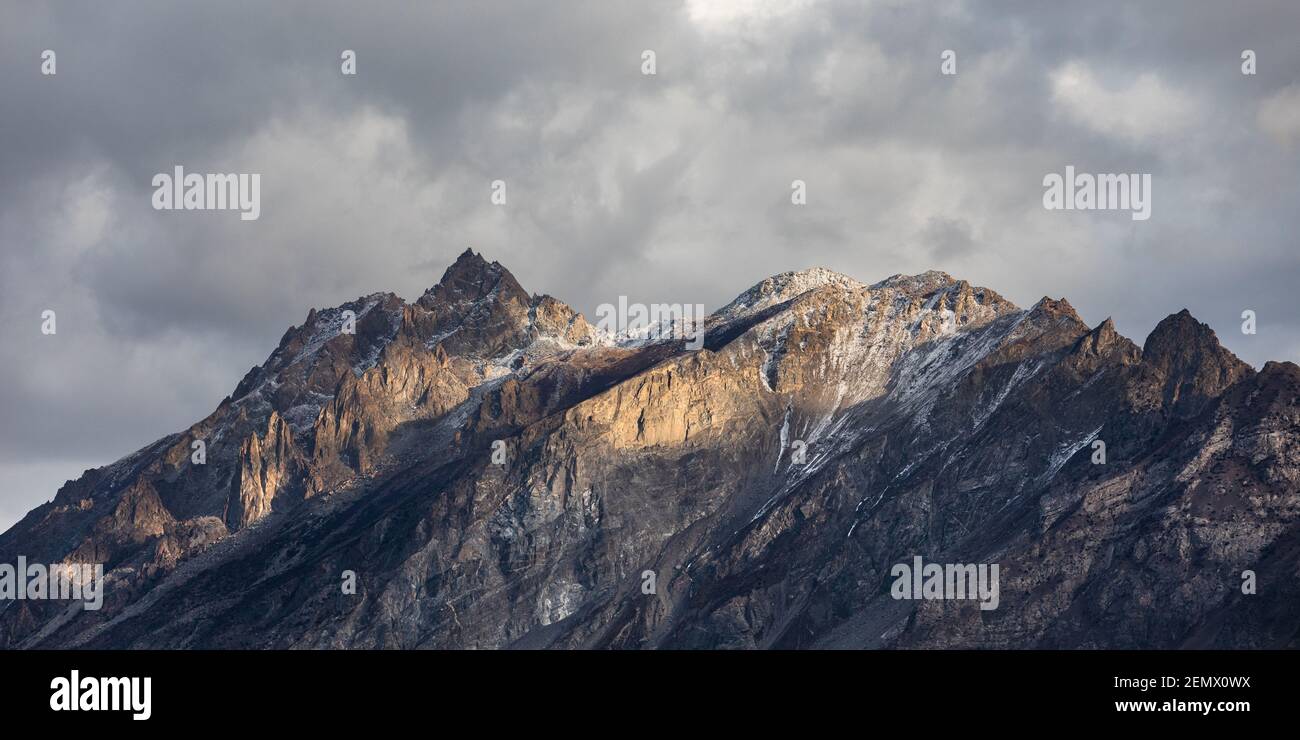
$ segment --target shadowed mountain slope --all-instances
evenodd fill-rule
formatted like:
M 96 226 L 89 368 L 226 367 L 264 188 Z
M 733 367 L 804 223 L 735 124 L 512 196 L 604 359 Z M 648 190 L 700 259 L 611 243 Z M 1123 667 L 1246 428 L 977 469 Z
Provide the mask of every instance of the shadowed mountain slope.
M 528 294 L 505 268 L 468 251 L 414 304 L 384 293 L 309 314 L 206 420 L 67 484 L 0 538 L 0 561 L 104 563 L 109 578 L 102 611 L 58 601 L 0 601 L 0 647 L 303 647 L 472 648 L 1066 647 L 1071 648 L 1295 647 L 1300 623 L 1300 367 L 1271 362 L 1257 373 L 1222 347 L 1211 330 L 1183 311 L 1162 320 L 1140 348 L 1106 322 L 1090 329 L 1063 298 L 1020 309 L 994 292 L 935 271 L 865 284 L 822 268 L 768 277 L 706 320 L 704 348 L 694 351 L 680 338 L 629 341 L 596 328 L 560 300 Z M 999 606 L 984 611 L 976 600 L 901 600 L 890 597 L 891 567 L 920 555 L 928 562 L 999 564 Z M 1257 574 L 1257 594 L 1241 593 L 1246 569 Z M 207 452 L 205 465 L 191 461 L 199 440 Z M 356 593 L 344 593 L 345 572 L 355 574 Z

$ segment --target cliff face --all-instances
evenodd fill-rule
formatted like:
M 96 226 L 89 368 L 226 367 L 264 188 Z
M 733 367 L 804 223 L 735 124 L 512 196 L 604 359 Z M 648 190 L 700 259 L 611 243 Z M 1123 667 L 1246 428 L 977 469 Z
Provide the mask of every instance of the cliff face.
M 0 644 L 9 647 L 1239 647 L 1294 646 L 1300 608 L 1293 574 L 1300 560 L 1300 367 L 1272 362 L 1257 374 L 1220 346 L 1212 331 L 1184 312 L 1162 321 L 1140 350 L 1107 321 L 1090 330 L 1065 300 L 1045 299 L 1023 311 L 995 293 L 937 272 L 893 277 L 870 286 L 822 269 L 767 278 L 706 320 L 704 348 L 693 352 L 680 340 L 630 342 L 604 335 L 559 300 L 527 294 L 505 268 L 467 252 L 413 305 L 382 293 L 308 316 L 208 419 L 110 466 L 86 473 L 0 538 L 0 563 L 17 557 L 106 563 L 110 591 L 101 612 L 70 612 L 59 602 L 14 602 L 0 609 Z M 999 606 L 987 611 L 971 600 L 898 600 L 890 597 L 890 567 L 918 556 L 937 563 L 997 563 L 1001 573 Z M 1244 570 L 1256 572 L 1257 594 L 1241 593 Z M 190 458 L 196 439 L 206 442 L 206 464 Z M 356 593 L 344 593 L 345 572 L 355 573 Z

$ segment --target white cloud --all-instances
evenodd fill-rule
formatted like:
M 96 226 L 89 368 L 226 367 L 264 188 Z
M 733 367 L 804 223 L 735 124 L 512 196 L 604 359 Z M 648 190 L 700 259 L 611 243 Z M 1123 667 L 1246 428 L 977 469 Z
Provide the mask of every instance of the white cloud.
M 1088 65 L 1076 61 L 1065 64 L 1053 71 L 1050 76 L 1052 99 L 1057 111 L 1097 133 L 1135 143 L 1150 142 L 1179 133 L 1195 121 L 1197 104 L 1191 96 L 1169 85 L 1153 72 L 1143 72 L 1125 83 L 1106 85 Z
M 1257 121 L 1260 128 L 1281 145 L 1291 148 L 1300 142 L 1300 85 L 1292 84 L 1269 97 L 1261 103 L 1257 115 Z
M 687 0 L 686 7 L 688 18 L 701 29 L 714 32 L 746 30 L 778 20 L 812 5 L 811 0 Z

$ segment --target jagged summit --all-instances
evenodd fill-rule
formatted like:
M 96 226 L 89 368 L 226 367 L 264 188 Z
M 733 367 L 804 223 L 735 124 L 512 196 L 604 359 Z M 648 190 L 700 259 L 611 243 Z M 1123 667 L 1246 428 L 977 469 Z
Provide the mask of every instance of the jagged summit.
M 475 302 L 494 295 L 501 301 L 521 301 L 527 304 L 529 296 L 510 272 L 498 262 L 488 262 L 480 255 L 467 248 L 444 273 L 438 283 L 428 289 L 418 301 L 421 305 L 430 306 L 441 303 L 446 306 L 464 307 Z
M 715 313 L 720 316 L 729 318 L 758 311 L 789 300 L 809 291 L 829 286 L 848 291 L 879 290 L 893 290 L 902 295 L 925 298 L 947 290 L 955 295 L 964 294 L 978 298 L 982 303 L 984 299 L 1014 307 L 996 293 L 985 288 L 972 286 L 964 280 L 955 279 L 946 272 L 931 270 L 915 275 L 894 275 L 869 286 L 847 275 L 821 267 L 816 267 L 799 271 L 784 272 L 762 280 Z
M 1230 386 L 1253 373 L 1253 369 L 1220 343 L 1214 331 L 1208 325 L 1196 320 L 1186 308 L 1161 320 L 1147 337 L 1142 350 L 1142 363 L 1158 375 L 1164 402 L 1182 413 L 1190 413 L 1203 407 L 1208 399 L 1217 397 Z
M 930 270 L 913 275 L 895 274 L 871 285 L 871 289 L 897 288 L 919 293 L 931 293 L 946 286 L 959 282 L 946 272 L 937 270 Z
M 1147 338 L 1143 346 L 1143 361 L 1167 371 L 1177 371 L 1209 363 L 1226 374 L 1235 377 L 1251 368 L 1220 343 L 1215 332 L 1207 325 L 1195 319 L 1188 310 L 1184 309 L 1160 321 Z
M 1135 364 L 1140 358 L 1141 350 L 1131 341 L 1119 334 L 1111 317 L 1107 317 L 1105 320 L 1078 339 L 1072 351 L 1074 358 L 1072 362 L 1079 366 L 1094 368 L 1105 358 L 1110 358 L 1114 362 L 1127 366 Z
M 490 262 L 467 248 L 446 271 L 441 280 L 417 301 L 418 306 L 431 312 L 423 338 L 428 345 L 441 344 L 450 354 L 501 359 L 508 364 L 512 353 L 528 354 L 529 347 L 554 350 L 593 345 L 601 341 L 597 333 L 579 313 L 566 304 L 546 294 L 530 295 L 507 269 L 496 261 Z
M 849 290 L 858 290 L 865 287 L 862 283 L 846 275 L 822 267 L 816 267 L 798 271 L 788 271 L 766 278 L 742 293 L 715 313 L 720 316 L 732 317 L 755 312 L 794 298 L 808 291 L 830 285 Z
M 1080 335 L 1087 333 L 1089 328 L 1066 298 L 1054 299 L 1045 295 L 1028 310 L 1029 315 L 1045 321 L 1053 322 L 1065 330 Z
M 968 281 L 956 278 L 943 271 L 931 270 L 914 275 L 897 274 L 871 285 L 870 289 L 874 291 L 891 290 L 906 298 L 932 300 L 954 311 L 977 304 L 999 313 L 1018 309 L 1014 304 L 989 288 L 971 285 Z

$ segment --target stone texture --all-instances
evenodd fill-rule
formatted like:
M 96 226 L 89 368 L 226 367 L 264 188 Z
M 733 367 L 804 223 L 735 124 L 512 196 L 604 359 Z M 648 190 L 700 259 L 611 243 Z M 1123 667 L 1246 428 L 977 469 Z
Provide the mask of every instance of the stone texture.
M 1106 322 L 1089 329 L 1066 300 L 1045 298 L 1023 311 L 994 292 L 934 271 L 869 285 L 823 269 L 765 279 L 706 320 L 705 348 L 689 352 L 680 340 L 625 342 L 598 332 L 579 314 L 550 296 L 529 296 L 505 268 L 468 251 L 413 305 L 385 293 L 309 314 L 207 419 L 113 464 L 87 473 L 0 537 L 0 557 L 105 562 L 112 574 L 104 610 L 66 615 L 63 606 L 32 602 L 0 606 L 0 647 L 769 648 L 993 647 L 1046 648 L 1296 647 L 1300 608 L 1300 367 L 1282 362 L 1251 370 L 1185 311 L 1163 320 L 1140 349 Z M 1000 608 L 982 612 L 973 601 L 897 601 L 889 596 L 890 567 L 920 554 L 929 562 L 999 563 Z M 190 464 L 190 443 L 207 441 L 208 464 Z M 1258 574 L 1258 594 L 1241 594 L 1241 572 Z M 346 570 L 358 574 L 357 594 L 340 592 Z M 1090 462 L 1094 441 L 1106 443 L 1106 464 Z M 356 334 L 342 333 L 344 310 L 356 314 Z M 642 593 L 643 572 L 655 572 L 656 594 Z

